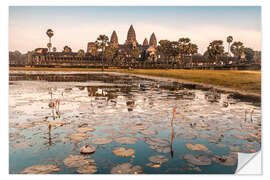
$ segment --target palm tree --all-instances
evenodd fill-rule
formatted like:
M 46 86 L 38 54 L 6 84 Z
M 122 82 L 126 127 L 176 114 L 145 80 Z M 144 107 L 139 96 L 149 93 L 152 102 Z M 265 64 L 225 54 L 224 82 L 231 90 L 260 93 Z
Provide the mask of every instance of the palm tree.
M 232 53 L 233 53 L 236 60 L 239 60 L 242 52 L 243 52 L 244 48 L 243 43 L 239 41 L 240 42 L 235 42 L 232 44 L 230 49 Z
M 190 55 L 190 59 L 191 57 L 190 61 L 191 67 L 193 62 L 192 56 L 196 53 L 198 52 L 198 46 L 196 44 L 190 43 L 189 44 L 188 49 L 187 53 L 188 51 L 188 55 Z
M 102 58 L 102 71 L 104 71 L 104 53 L 105 49 L 108 44 L 109 38 L 105 35 L 99 35 L 99 36 L 96 41 L 97 42 L 95 42 L 98 48 L 99 49 L 101 50 Z
M 54 32 L 50 29 L 49 28 L 46 32 L 46 33 L 49 38 L 49 43 L 47 45 L 49 49 L 49 53 L 52 45 L 51 42 L 51 38 L 54 34 Z
M 163 55 L 167 64 L 168 67 L 170 55 L 171 43 L 169 40 L 160 40 L 159 43 L 158 49 Z
M 172 67 L 176 60 L 176 58 L 179 54 L 179 43 L 176 41 L 172 41 L 171 43 L 170 41 L 170 45 L 169 48 L 170 46 L 169 53 L 170 51 L 170 56 L 174 57 L 173 58 L 173 60 Z
M 106 60 L 108 61 L 108 59 L 111 63 L 114 59 L 116 54 L 116 48 L 114 46 L 110 45 L 106 47 L 105 50 L 104 55 Z
M 233 37 L 232 36 L 228 36 L 227 38 L 228 48 L 228 54 L 229 56 L 230 47 L 230 43 L 232 43 L 233 39 Z
M 233 39 L 233 37 L 232 36 L 228 36 L 227 39 L 228 47 L 227 58 L 227 62 L 228 64 L 228 60 L 230 53 L 230 44 L 232 43 Z
M 181 58 L 182 64 L 184 60 L 184 58 L 188 53 L 189 46 L 190 42 L 190 39 L 188 38 L 186 38 L 182 37 L 184 38 L 179 38 L 178 42 L 179 44 L 179 51 Z
M 222 55 L 224 53 L 224 49 L 223 42 L 222 40 L 215 40 L 211 42 L 208 47 L 207 50 L 210 58 L 213 58 L 216 63 L 218 63 L 218 56 Z

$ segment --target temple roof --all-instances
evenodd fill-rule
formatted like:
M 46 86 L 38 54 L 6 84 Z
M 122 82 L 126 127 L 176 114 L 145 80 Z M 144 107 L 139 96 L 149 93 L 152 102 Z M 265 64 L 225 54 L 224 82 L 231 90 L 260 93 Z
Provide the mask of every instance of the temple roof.
M 149 44 L 147 38 L 145 38 L 143 42 L 143 46 L 149 46 Z
M 133 25 L 131 25 L 128 31 L 127 37 L 127 41 L 132 42 L 132 41 L 136 41 L 136 36 L 135 31 L 133 27 Z
M 149 45 L 154 47 L 155 49 L 157 46 L 157 42 L 156 37 L 154 33 L 155 32 L 153 32 L 150 38 L 150 40 Z
M 113 43 L 117 43 L 118 45 L 118 39 L 117 35 L 115 31 L 114 30 L 111 36 L 110 42 Z

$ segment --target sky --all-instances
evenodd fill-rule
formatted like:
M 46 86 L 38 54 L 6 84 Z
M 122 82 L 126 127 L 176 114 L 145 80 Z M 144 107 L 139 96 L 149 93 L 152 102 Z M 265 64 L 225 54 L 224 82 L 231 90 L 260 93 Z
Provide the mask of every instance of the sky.
M 209 44 L 213 40 L 223 40 L 227 49 L 226 37 L 232 35 L 235 41 L 239 41 L 243 42 L 245 46 L 257 50 L 261 50 L 261 8 L 258 6 L 110 6 L 38 6 L 9 6 L 9 47 L 10 51 L 18 50 L 23 53 L 33 50 L 40 47 L 46 47 L 48 40 L 46 33 L 47 29 L 51 29 L 55 32 L 52 38 L 52 45 L 57 48 L 57 51 L 62 51 L 64 46 L 67 45 L 75 52 L 83 48 L 86 52 L 87 43 L 95 41 L 100 34 L 104 34 L 110 37 L 114 29 L 118 36 L 119 44 L 124 43 L 127 37 L 127 31 L 132 23 L 135 30 L 137 40 L 141 45 L 146 37 L 148 40 L 154 31 L 158 42 L 165 39 L 177 41 L 180 37 L 189 37 L 193 43 L 198 44 L 200 54 L 204 52 Z

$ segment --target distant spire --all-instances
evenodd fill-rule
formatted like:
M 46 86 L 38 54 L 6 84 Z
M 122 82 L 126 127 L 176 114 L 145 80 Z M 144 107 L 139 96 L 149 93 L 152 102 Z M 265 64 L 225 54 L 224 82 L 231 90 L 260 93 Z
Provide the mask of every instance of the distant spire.
M 153 32 L 150 38 L 150 40 L 149 45 L 154 47 L 155 49 L 157 46 L 157 42 L 156 37 L 154 33 L 155 32 Z
M 113 47 L 117 48 L 118 46 L 118 39 L 117 35 L 115 31 L 114 30 L 111 36 L 110 42 Z
M 149 44 L 147 38 L 145 38 L 143 42 L 143 46 L 149 46 Z

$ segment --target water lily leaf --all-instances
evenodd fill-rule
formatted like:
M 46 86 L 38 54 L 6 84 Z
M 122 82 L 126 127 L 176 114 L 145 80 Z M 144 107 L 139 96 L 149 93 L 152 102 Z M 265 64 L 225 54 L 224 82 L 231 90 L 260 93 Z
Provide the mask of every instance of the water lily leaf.
M 25 168 L 23 171 L 20 172 L 23 174 L 48 174 L 53 172 L 57 172 L 61 170 L 55 165 L 49 164 L 45 165 L 43 164 L 39 164 L 41 165 L 36 165 Z
M 80 167 L 84 165 L 86 165 L 90 162 L 88 161 L 87 161 L 85 156 L 81 155 L 69 155 L 68 157 L 63 160 L 63 164 L 64 162 L 65 166 L 70 167 Z
M 233 165 L 237 164 L 238 159 L 237 154 L 238 153 L 232 152 L 229 155 L 225 156 L 218 156 L 216 155 L 212 157 L 212 161 L 213 161 L 222 165 L 229 166 L 235 166 Z
M 97 167 L 94 165 L 85 165 L 87 166 L 82 166 L 77 169 L 77 172 L 83 174 L 92 174 L 97 172 Z
M 196 151 L 200 151 L 209 152 L 208 148 L 204 145 L 202 144 L 193 144 L 195 145 L 191 144 L 186 144 L 186 147 L 191 150 Z
M 104 138 L 95 138 L 97 139 L 93 139 L 92 142 L 92 143 L 97 144 L 107 144 L 112 142 L 112 139 Z
M 229 146 L 229 149 L 232 151 L 240 152 L 241 150 L 241 148 L 236 146 Z
M 195 156 L 191 154 L 188 154 L 184 156 L 184 159 L 188 162 L 195 165 L 210 165 L 212 163 L 211 159 L 208 158 L 208 157 L 200 155 L 196 156 Z
M 91 134 L 80 133 L 77 133 L 69 135 L 69 138 L 72 140 L 78 141 L 82 141 L 92 136 Z
M 131 165 L 133 164 L 127 163 L 122 163 L 124 164 L 120 164 L 112 168 L 110 172 L 112 174 L 139 174 L 143 173 L 143 171 L 142 167 L 138 165 L 134 166 Z
M 151 137 L 146 137 L 145 139 L 145 143 L 149 144 L 149 147 L 157 152 L 168 153 L 171 151 L 170 144 L 170 142 L 168 140 L 164 139 L 160 139 L 152 137 L 150 138 Z
M 126 157 L 131 156 L 135 153 L 135 150 L 130 148 L 128 149 L 127 149 L 123 147 L 118 147 L 113 150 L 113 154 L 115 154 L 117 156 L 122 156 Z
M 89 127 L 83 127 L 75 129 L 80 133 L 93 132 L 95 131 L 95 128 Z
M 119 144 L 135 144 L 136 143 L 138 139 L 134 137 L 118 137 L 120 138 L 116 138 L 113 140 Z
M 161 164 L 166 162 L 169 161 L 169 158 L 165 156 L 161 155 L 157 155 L 149 157 L 149 161 L 153 162 L 154 163 Z

